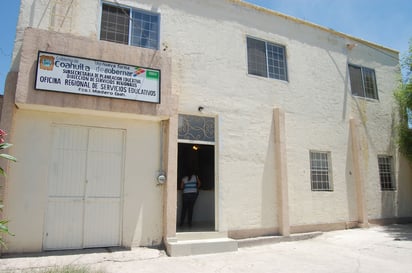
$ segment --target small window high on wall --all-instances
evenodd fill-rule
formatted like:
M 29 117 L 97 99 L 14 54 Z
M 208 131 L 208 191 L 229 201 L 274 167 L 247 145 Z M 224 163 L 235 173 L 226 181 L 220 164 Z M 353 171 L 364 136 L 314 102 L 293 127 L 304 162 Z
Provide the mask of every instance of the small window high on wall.
M 249 37 L 247 37 L 247 44 L 248 66 L 248 73 L 252 75 L 288 81 L 287 69 L 286 56 L 286 50 L 284 46 L 260 40 Z
M 351 87 L 352 95 L 356 96 L 361 97 L 378 100 L 378 94 L 376 81 L 375 70 L 368 68 L 349 64 L 349 71 Z
M 155 49 L 156 51 L 159 47 L 159 37 L 160 15 L 152 12 L 129 8 L 127 7 L 103 3 L 102 10 L 100 32 L 100 39 L 102 40 L 146 48 Z

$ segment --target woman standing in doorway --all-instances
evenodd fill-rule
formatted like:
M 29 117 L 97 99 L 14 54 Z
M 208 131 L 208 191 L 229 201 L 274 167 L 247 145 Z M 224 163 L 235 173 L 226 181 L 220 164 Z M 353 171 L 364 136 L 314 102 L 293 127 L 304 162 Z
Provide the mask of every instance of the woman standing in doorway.
M 183 226 L 185 217 L 187 212 L 188 215 L 188 224 L 190 228 L 192 224 L 193 209 L 195 202 L 197 198 L 201 184 L 202 183 L 193 169 L 188 175 L 183 177 L 181 183 L 180 187 L 182 190 L 182 208 L 180 220 L 180 226 Z

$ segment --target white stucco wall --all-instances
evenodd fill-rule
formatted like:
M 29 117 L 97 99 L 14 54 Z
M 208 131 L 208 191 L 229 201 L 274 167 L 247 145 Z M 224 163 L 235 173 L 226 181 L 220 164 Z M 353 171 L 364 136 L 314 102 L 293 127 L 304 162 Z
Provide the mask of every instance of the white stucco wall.
M 19 110 L 15 116 L 15 126 L 12 133 L 15 146 L 9 151 L 20 160 L 11 165 L 9 172 L 9 182 L 6 187 L 5 210 L 5 218 L 10 220 L 9 228 L 16 236 L 7 238 L 9 252 L 29 252 L 42 250 L 43 238 L 48 191 L 48 179 L 52 137 L 52 125 L 57 124 L 94 127 L 126 129 L 124 164 L 124 173 L 122 207 L 122 245 L 127 247 L 134 246 L 148 246 L 160 244 L 162 239 L 163 187 L 157 186 L 156 175 L 160 167 L 160 122 L 94 116 L 90 114 L 59 113 L 24 110 Z
M 179 112 L 199 115 L 198 106 L 204 106 L 203 115 L 216 117 L 217 141 L 216 200 L 219 230 L 277 229 L 278 221 L 274 137 L 273 108 L 281 108 L 285 113 L 286 139 L 290 224 L 294 226 L 349 222 L 358 220 L 350 141 L 349 118 L 355 118 L 360 122 L 359 133 L 363 149 L 361 153 L 366 194 L 368 217 L 372 219 L 412 216 L 412 198 L 403 193 L 380 191 L 377 154 L 393 155 L 396 163 L 400 162 L 393 147 L 393 92 L 399 72 L 396 52 L 341 34 L 233 1 L 182 1 L 141 0 L 137 3 L 130 0 L 118 0 L 117 3 L 160 13 L 161 19 L 160 45 L 170 54 L 172 61 L 172 90 L 179 95 Z M 132 189 L 126 193 L 125 211 L 139 211 L 137 218 L 125 219 L 124 241 L 144 245 L 160 239 L 161 190 L 153 185 L 153 172 L 158 166 L 154 157 L 151 170 L 129 169 L 125 184 Z M 71 33 L 99 40 L 100 1 L 73 1 L 70 12 L 71 16 L 58 30 L 52 18 L 52 10 L 45 1 L 23 0 L 13 60 L 18 60 L 19 47 L 22 31 L 27 26 Z M 248 75 L 246 40 L 247 35 L 286 46 L 288 73 L 288 82 Z M 126 165 L 147 157 L 131 152 L 142 149 L 146 152 L 158 149 L 158 124 L 83 118 L 77 122 L 99 126 L 121 126 L 128 129 L 128 137 L 144 138 L 150 145 L 130 144 L 134 148 L 126 154 Z M 380 100 L 367 100 L 351 96 L 347 62 L 375 69 Z M 327 151 L 331 153 L 333 192 L 311 192 L 309 150 Z M 56 117 L 62 122 L 77 121 L 76 116 L 64 115 L 48 116 L 43 113 L 32 114 L 17 113 L 15 134 L 19 143 L 27 140 L 29 119 L 37 118 L 34 123 L 45 130 Z M 14 166 L 12 178 L 23 182 L 10 186 L 14 195 L 29 179 Z M 396 168 L 399 174 L 398 188 L 411 192 L 406 169 Z M 10 217 L 16 213 L 28 214 L 23 205 L 9 209 Z M 45 166 L 40 166 L 34 172 L 44 184 Z M 38 245 L 38 238 L 21 237 L 15 242 L 33 241 L 31 245 Z M 27 146 L 15 147 L 16 156 L 25 155 Z M 41 196 L 32 196 L 28 200 L 39 201 L 37 209 L 42 210 Z M 41 139 L 38 151 L 47 149 L 47 141 Z M 145 183 L 136 185 L 132 182 L 137 176 Z M 42 227 L 39 221 L 34 228 L 39 235 Z M 358 44 L 351 50 L 347 50 L 346 43 Z M 10 226 L 21 224 L 22 218 Z M 29 155 L 34 161 L 34 153 Z

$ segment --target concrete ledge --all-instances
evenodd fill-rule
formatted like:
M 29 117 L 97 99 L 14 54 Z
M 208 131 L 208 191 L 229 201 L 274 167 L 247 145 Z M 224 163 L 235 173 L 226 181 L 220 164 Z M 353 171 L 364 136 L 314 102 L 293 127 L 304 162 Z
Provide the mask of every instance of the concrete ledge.
M 190 240 L 176 241 L 172 240 L 170 241 L 168 240 L 165 245 L 166 249 L 168 255 L 173 257 L 180 256 L 184 256 L 195 255 L 217 253 L 238 251 L 238 244 L 235 240 L 227 238 L 214 238 L 212 239 Z
M 314 238 L 324 233 L 320 232 L 311 232 L 309 233 L 305 233 L 293 234 L 289 236 L 265 236 L 253 238 L 241 239 L 237 240 L 238 246 L 239 247 L 250 247 L 276 243 L 285 242 L 297 241 L 301 240 L 305 240 Z

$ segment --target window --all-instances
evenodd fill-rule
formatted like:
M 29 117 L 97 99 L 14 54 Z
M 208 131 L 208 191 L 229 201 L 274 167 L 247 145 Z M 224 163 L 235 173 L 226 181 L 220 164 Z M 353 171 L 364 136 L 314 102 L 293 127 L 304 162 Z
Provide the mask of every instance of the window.
M 330 152 L 318 152 L 310 151 L 310 159 L 311 181 L 311 185 L 312 191 L 332 191 L 331 180 L 330 159 Z
M 102 9 L 101 24 L 100 39 L 113 42 L 154 49 L 159 49 L 159 15 L 150 12 L 105 4 L 103 4 Z
M 349 64 L 349 69 L 350 79 L 351 85 L 352 95 L 367 98 L 374 99 L 378 99 L 377 87 L 376 82 L 375 71 L 372 69 L 353 65 Z
M 379 173 L 380 177 L 381 190 L 385 191 L 386 190 L 395 190 L 395 187 L 393 179 L 393 172 L 392 157 L 390 156 L 380 155 L 382 156 L 378 156 Z
M 259 76 L 277 79 L 287 81 L 287 69 L 285 47 L 271 43 L 247 37 L 248 70 L 248 74 Z

